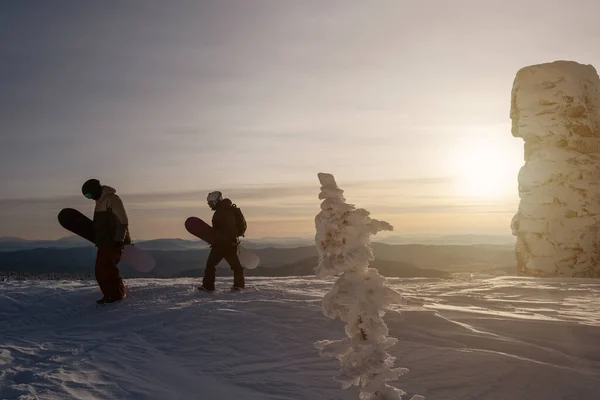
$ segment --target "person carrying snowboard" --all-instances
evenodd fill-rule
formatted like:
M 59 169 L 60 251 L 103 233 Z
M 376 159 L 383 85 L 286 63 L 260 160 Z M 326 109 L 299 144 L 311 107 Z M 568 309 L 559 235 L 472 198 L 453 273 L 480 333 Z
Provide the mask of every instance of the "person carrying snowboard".
M 131 243 L 128 225 L 128 218 L 122 202 L 115 189 L 111 187 L 102 185 L 97 179 L 89 179 L 82 187 L 82 192 L 85 197 L 95 201 L 95 206 L 93 222 L 97 253 L 95 265 L 95 276 L 104 297 L 96 302 L 99 304 L 110 303 L 124 299 L 126 295 L 126 290 L 117 265 L 120 261 L 124 250 L 124 245 Z
M 216 267 L 222 259 L 225 259 L 233 272 L 234 282 L 231 290 L 240 290 L 245 288 L 245 283 L 244 270 L 241 264 L 237 253 L 239 242 L 238 237 L 243 235 L 245 228 L 245 220 L 239 208 L 234 205 L 231 200 L 223 197 L 221 191 L 213 191 L 207 195 L 207 202 L 209 206 L 214 212 L 212 219 L 212 226 L 216 233 L 217 239 L 211 248 L 208 258 L 206 262 L 202 285 L 199 289 L 207 291 L 214 291 L 215 287 Z M 243 224 L 244 226 L 241 231 L 239 224 Z

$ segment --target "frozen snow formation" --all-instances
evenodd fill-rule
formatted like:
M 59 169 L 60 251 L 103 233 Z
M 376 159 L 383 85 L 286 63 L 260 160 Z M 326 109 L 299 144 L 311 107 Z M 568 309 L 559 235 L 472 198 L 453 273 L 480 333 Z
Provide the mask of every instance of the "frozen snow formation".
M 567 61 L 557 61 L 551 63 L 529 66 L 519 70 L 513 84 L 510 116 L 512 120 L 512 135 L 524 139 L 524 164 L 518 175 L 520 202 L 519 208 L 511 223 L 513 235 L 517 237 L 516 250 L 519 275 L 549 277 L 557 276 L 576 277 L 600 277 L 600 269 L 598 265 L 600 206 L 600 98 L 598 92 L 600 80 L 594 66 Z
M 347 336 L 344 340 L 331 341 L 327 340 L 316 342 L 315 346 L 323 357 L 336 357 L 341 363 L 340 380 L 344 390 L 352 386 L 361 386 L 360 400 L 385 400 L 402 399 L 404 392 L 385 383 L 394 380 L 408 371 L 404 368 L 393 368 L 395 358 L 387 354 L 387 349 L 396 344 L 398 339 L 388 337 L 388 329 L 383 317 L 389 305 L 401 302 L 401 295 L 386 285 L 386 279 L 380 275 L 376 269 L 369 268 L 369 262 L 375 259 L 370 244 L 370 236 L 385 230 L 394 230 L 389 223 L 369 218 L 369 212 L 346 203 L 343 193 L 331 174 L 319 173 L 321 209 L 315 219 L 316 232 L 315 241 L 319 256 L 319 263 L 316 269 L 317 277 L 339 276 L 332 288 L 325 296 L 322 303 L 323 313 L 331 319 L 338 317 L 346 323 L 345 332 Z M 425 399 L 421 396 L 414 395 L 411 400 Z

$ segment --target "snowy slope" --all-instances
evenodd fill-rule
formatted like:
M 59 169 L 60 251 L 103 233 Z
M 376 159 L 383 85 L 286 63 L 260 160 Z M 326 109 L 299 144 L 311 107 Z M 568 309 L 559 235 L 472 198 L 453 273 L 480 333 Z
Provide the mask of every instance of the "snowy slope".
M 322 359 L 312 344 L 317 340 L 343 338 L 343 323 L 323 317 L 319 303 L 333 283 L 311 278 L 249 278 L 249 292 L 204 294 L 193 291 L 194 279 L 127 281 L 131 296 L 121 304 L 95 306 L 99 293 L 94 282 L 45 281 L 0 283 L 0 399 L 266 399 L 291 400 L 357 399 L 357 387 L 342 391 L 333 377 L 339 370 L 338 361 Z M 405 304 L 385 314 L 390 333 L 400 341 L 390 352 L 398 358 L 396 364 L 410 369 L 396 384 L 410 394 L 424 395 L 428 400 L 455 399 L 499 400 L 600 399 L 600 282 L 592 279 L 471 278 L 446 280 L 434 279 L 389 279 L 393 286 L 405 295 Z M 225 290 L 232 280 L 222 278 L 216 282 Z

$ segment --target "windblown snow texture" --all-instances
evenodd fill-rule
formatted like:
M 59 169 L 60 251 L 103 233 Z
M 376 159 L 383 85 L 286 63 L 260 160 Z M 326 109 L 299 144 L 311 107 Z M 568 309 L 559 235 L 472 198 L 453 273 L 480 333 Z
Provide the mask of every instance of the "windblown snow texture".
M 248 400 L 350 400 L 358 398 L 358 386 L 344 391 L 330 378 L 337 371 L 337 359 L 325 359 L 309 349 L 315 341 L 340 334 L 344 322 L 323 317 L 321 303 L 335 278 L 297 277 L 273 278 L 252 277 L 247 293 L 229 293 L 232 277 L 223 277 L 215 294 L 198 293 L 198 279 L 127 279 L 129 295 L 125 302 L 97 307 L 98 289 L 96 281 L 0 281 L 0 400 L 103 400 L 114 399 L 141 400 L 239 399 Z M 399 313 L 396 305 L 385 316 L 391 334 L 400 340 L 389 352 L 411 368 L 397 383 L 409 394 L 421 394 L 429 400 L 522 400 L 600 400 L 600 282 L 575 278 L 492 277 L 467 275 L 462 278 L 388 278 L 388 284 L 403 291 L 404 302 Z
M 511 106 L 512 134 L 525 140 L 524 155 L 525 163 L 518 175 L 520 202 L 519 208 L 511 224 L 513 233 L 517 238 L 516 250 L 519 274 L 533 276 L 599 277 L 598 257 L 600 208 L 600 99 L 598 92 L 600 80 L 594 66 L 565 61 L 559 61 L 551 63 L 531 66 L 518 70 L 513 86 Z
M 369 263 L 375 259 L 370 244 L 370 236 L 384 230 L 394 230 L 389 223 L 369 218 L 369 212 L 346 203 L 342 190 L 338 187 L 332 174 L 319 173 L 318 177 L 322 186 L 319 199 L 323 200 L 320 213 L 315 217 L 316 233 L 315 240 L 319 256 L 319 264 L 316 269 L 316 275 L 320 278 L 341 274 L 322 302 L 323 314 L 332 319 L 338 317 L 346 323 L 345 331 L 348 338 L 333 341 L 325 340 L 315 343 L 323 357 L 335 357 L 340 360 L 341 370 L 339 378 L 345 390 L 354 385 L 361 386 L 360 400 L 386 400 L 401 399 L 404 392 L 387 384 L 407 372 L 406 368 L 393 368 L 395 358 L 387 354 L 387 349 L 396 344 L 398 339 L 388 337 L 388 328 L 382 317 L 390 305 L 401 301 L 400 294 L 386 285 L 386 279 L 379 274 L 377 270 L 369 267 Z M 413 396 L 415 400 L 422 396 Z

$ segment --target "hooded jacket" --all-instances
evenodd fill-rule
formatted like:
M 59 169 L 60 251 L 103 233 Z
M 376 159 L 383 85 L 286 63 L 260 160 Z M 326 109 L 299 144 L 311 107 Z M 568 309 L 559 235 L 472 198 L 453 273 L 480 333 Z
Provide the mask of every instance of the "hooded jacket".
M 222 244 L 233 244 L 237 243 L 237 231 L 236 222 L 231 200 L 226 198 L 215 205 L 215 211 L 212 218 L 212 227 L 218 232 L 218 236 L 221 238 Z
M 131 242 L 128 226 L 128 218 L 122 202 L 115 189 L 108 186 L 102 186 L 102 192 L 100 197 L 96 202 L 93 220 L 95 235 L 95 242 L 98 247 L 111 247 L 115 246 L 117 242 L 124 244 L 130 244 Z

